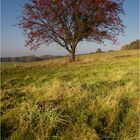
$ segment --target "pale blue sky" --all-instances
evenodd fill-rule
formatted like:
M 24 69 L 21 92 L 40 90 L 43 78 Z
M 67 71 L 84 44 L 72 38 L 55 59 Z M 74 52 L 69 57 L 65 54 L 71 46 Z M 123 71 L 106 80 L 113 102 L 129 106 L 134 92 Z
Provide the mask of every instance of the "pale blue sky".
M 68 53 L 62 48 L 54 43 L 47 47 L 45 46 L 40 47 L 36 52 L 32 51 L 30 51 L 30 49 L 25 47 L 25 39 L 22 32 L 23 31 L 18 28 L 13 26 L 13 24 L 15 24 L 17 15 L 20 15 L 21 6 L 18 4 L 22 2 L 19 0 L 1 0 L 1 56 L 4 57 L 8 57 L 28 55 L 34 55 L 32 54 L 39 55 L 43 55 L 47 54 L 52 55 L 65 55 Z M 101 48 L 103 50 L 108 50 L 112 49 L 115 50 L 120 49 L 122 45 L 123 45 L 139 38 L 139 0 L 125 0 L 124 6 L 125 12 L 126 13 L 123 17 L 124 22 L 126 26 L 125 32 L 125 36 L 119 35 L 119 40 L 120 44 L 118 45 L 106 44 L 106 46 L 98 44 L 96 44 L 92 42 L 83 42 L 79 43 L 76 52 L 77 54 L 81 53 L 85 53 L 94 52 L 97 48 Z M 28 0 L 24 0 L 25 3 Z

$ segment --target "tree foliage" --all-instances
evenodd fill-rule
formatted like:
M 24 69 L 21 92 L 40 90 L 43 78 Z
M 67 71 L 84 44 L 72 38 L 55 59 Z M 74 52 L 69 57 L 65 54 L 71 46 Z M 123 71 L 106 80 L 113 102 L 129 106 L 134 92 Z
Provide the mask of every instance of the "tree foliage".
M 135 40 L 137 41 L 134 41 L 129 44 L 124 45 L 121 49 L 123 50 L 127 50 L 140 49 L 139 45 L 140 47 L 140 40 Z
M 46 43 L 49 45 L 50 43 L 55 42 L 64 48 L 70 53 L 72 61 L 76 60 L 75 59 L 75 51 L 76 47 L 79 42 L 84 40 L 89 41 L 94 41 L 98 43 L 103 43 L 106 39 L 112 41 L 113 43 L 117 41 L 117 37 L 121 31 L 122 34 L 124 27 L 123 22 L 120 17 L 121 14 L 124 14 L 123 5 L 123 0 L 29 0 L 23 7 L 23 13 L 19 20 L 18 24 L 24 31 L 26 35 L 26 46 L 28 46 L 32 49 L 37 49 L 41 44 Z

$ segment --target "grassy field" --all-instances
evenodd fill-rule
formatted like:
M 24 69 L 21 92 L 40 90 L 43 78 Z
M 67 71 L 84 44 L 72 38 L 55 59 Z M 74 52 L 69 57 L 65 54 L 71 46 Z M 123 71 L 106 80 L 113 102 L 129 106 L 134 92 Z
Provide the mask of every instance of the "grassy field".
M 118 51 L 106 53 L 101 53 L 88 55 L 78 56 L 76 63 L 68 63 L 68 58 L 62 58 L 40 62 L 26 63 L 9 63 L 2 64 L 1 69 L 2 73 L 1 76 L 1 114 L 2 140 L 77 140 L 138 140 L 139 124 L 138 110 L 139 96 L 139 50 L 131 50 L 129 51 Z

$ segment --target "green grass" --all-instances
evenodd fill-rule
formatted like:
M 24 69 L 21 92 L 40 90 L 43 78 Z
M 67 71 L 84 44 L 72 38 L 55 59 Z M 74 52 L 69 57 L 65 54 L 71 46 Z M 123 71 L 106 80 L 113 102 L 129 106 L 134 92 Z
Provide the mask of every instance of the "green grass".
M 68 63 L 68 58 L 62 58 L 40 62 L 24 63 L 9 63 L 2 64 L 1 69 L 2 72 L 1 77 L 1 120 L 2 140 L 77 140 L 138 140 L 139 116 L 138 118 L 139 88 L 139 50 L 129 51 L 119 51 L 113 52 L 78 56 L 76 63 Z

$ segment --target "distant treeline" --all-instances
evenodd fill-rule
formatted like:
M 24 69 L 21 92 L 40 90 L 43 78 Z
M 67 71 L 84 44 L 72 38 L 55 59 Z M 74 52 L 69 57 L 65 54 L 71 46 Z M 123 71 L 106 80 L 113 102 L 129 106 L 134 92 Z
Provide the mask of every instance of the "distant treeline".
M 139 44 L 140 46 L 140 40 L 135 40 L 137 41 L 134 41 L 129 44 L 124 45 L 121 49 L 123 50 L 127 50 L 140 49 Z
M 39 57 L 38 57 L 34 55 L 31 56 L 27 56 L 17 57 L 5 57 L 1 58 L 1 62 L 27 62 L 40 61 L 52 59 L 63 57 L 61 56 L 47 55 L 46 55 Z

